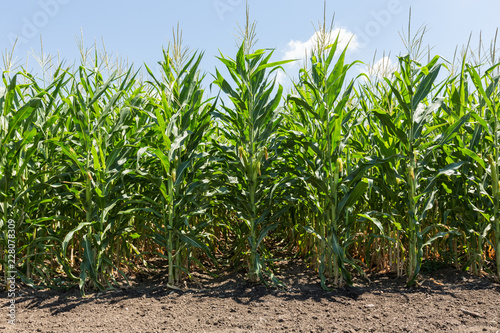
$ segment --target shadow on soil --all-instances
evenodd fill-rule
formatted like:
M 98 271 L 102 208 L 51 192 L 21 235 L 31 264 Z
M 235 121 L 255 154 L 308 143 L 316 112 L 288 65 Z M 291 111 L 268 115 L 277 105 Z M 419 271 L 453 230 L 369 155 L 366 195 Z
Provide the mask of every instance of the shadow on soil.
M 280 298 L 284 301 L 293 300 L 297 301 L 312 300 L 318 302 L 324 301 L 335 302 L 342 304 L 355 301 L 365 293 L 378 294 L 398 294 L 408 299 L 408 295 L 416 293 L 438 295 L 447 295 L 456 298 L 454 290 L 493 290 L 500 293 L 500 285 L 492 282 L 485 278 L 480 278 L 452 268 L 442 268 L 436 271 L 423 274 L 418 288 L 405 288 L 405 278 L 396 278 L 395 274 L 375 274 L 370 276 L 371 283 L 360 279 L 356 279 L 353 286 L 330 291 L 325 291 L 321 288 L 319 279 L 303 262 L 289 262 L 277 273 L 277 277 L 286 285 L 287 289 L 248 284 L 245 279 L 245 272 L 221 272 L 217 278 L 208 274 L 194 273 L 192 278 L 197 283 L 185 284 L 184 288 L 174 289 L 167 287 L 166 274 L 162 271 L 150 276 L 140 275 L 133 278 L 131 287 L 117 289 L 104 292 L 92 293 L 85 297 L 81 297 L 78 288 L 73 288 L 67 291 L 46 290 L 42 291 L 26 290 L 15 301 L 23 304 L 26 309 L 51 309 L 52 315 L 68 312 L 80 306 L 90 303 L 99 303 L 115 304 L 127 299 L 154 298 L 158 300 L 168 297 L 177 298 L 188 294 L 196 298 L 207 298 L 232 299 L 237 303 L 245 305 L 262 302 L 264 297 L 273 297 Z M 7 296 L 4 291 L 0 297 Z

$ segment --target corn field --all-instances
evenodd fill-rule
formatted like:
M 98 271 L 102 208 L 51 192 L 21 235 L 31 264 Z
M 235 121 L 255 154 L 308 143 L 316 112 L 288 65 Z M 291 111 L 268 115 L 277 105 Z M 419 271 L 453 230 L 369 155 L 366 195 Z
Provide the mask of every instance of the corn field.
M 207 76 L 199 69 L 203 54 L 182 52 L 178 44 L 164 50 L 159 73 L 146 67 L 144 76 L 132 68 L 112 70 L 96 55 L 77 66 L 58 65 L 42 78 L 21 69 L 3 71 L 0 92 L 0 240 L 2 275 L 7 279 L 7 220 L 15 220 L 17 273 L 24 284 L 34 287 L 66 288 L 78 284 L 83 294 L 87 290 L 104 290 L 120 284 L 155 258 L 164 259 L 170 287 L 190 278 L 193 271 L 222 266 L 248 270 L 248 281 L 279 284 L 273 273 L 278 261 L 293 258 L 303 259 L 320 278 L 324 289 L 351 284 L 353 275 L 364 277 L 370 272 L 393 272 L 406 277 L 408 286 L 418 284 L 420 269 L 428 263 L 450 264 L 478 275 L 487 274 L 500 279 L 500 192 L 499 169 L 500 111 L 499 62 L 493 50 L 491 63 L 471 59 L 465 55 L 453 63 L 437 55 L 424 61 L 413 52 L 398 57 L 397 68 L 382 75 L 354 77 L 356 63 L 346 63 L 346 52 L 336 39 L 317 45 L 299 73 L 287 73 L 298 78 L 288 94 L 276 80 L 276 75 L 288 61 L 271 62 L 273 51 L 253 48 L 245 39 L 234 56 L 219 55 L 220 68 Z M 203 87 L 207 79 L 218 93 L 214 98 Z

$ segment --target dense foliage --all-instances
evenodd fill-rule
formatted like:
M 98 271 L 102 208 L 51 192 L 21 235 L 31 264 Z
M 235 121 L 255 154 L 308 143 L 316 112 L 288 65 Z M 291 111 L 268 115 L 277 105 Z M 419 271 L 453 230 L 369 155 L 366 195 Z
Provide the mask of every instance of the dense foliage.
M 203 269 L 208 265 L 225 265 L 248 269 L 248 280 L 279 283 L 272 274 L 275 260 L 301 257 L 319 274 L 324 288 L 351 283 L 351 275 L 376 270 L 408 275 L 408 285 L 418 284 L 418 273 L 425 262 L 444 262 L 478 273 L 486 272 L 500 277 L 500 207 L 499 179 L 500 99 L 498 63 L 488 68 L 467 61 L 465 55 L 456 73 L 446 61 L 437 56 L 422 64 L 410 54 L 399 57 L 398 67 L 383 77 L 350 78 L 353 63 L 347 63 L 337 40 L 317 45 L 289 95 L 274 78 L 285 62 L 270 63 L 272 52 L 265 50 L 250 51 L 244 40 L 234 59 L 220 55 L 223 71 L 215 70 L 212 83 L 221 90 L 219 98 L 208 98 L 203 87 L 199 53 L 185 59 L 171 47 L 164 52 L 160 75 L 147 68 L 148 80 L 141 81 L 133 71 L 101 71 L 97 58 L 94 64 L 55 69 L 48 83 L 23 70 L 3 73 L 0 93 L 0 242 L 2 271 L 7 275 L 8 220 L 15 220 L 17 272 L 24 283 L 34 286 L 64 287 L 78 282 L 80 289 L 106 289 L 155 257 L 165 258 L 168 265 L 168 283 L 172 286 L 189 277 L 192 269 Z

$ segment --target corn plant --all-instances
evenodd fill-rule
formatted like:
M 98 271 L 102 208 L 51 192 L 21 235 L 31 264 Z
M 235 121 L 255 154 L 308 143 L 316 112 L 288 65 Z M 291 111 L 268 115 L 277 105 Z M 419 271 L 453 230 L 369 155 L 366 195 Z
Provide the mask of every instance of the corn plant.
M 391 117 L 387 117 L 388 113 L 380 112 L 374 113 L 388 130 L 400 140 L 401 155 L 404 155 L 405 163 L 403 169 L 407 184 L 408 195 L 407 200 L 408 218 L 406 231 L 409 239 L 408 250 L 408 285 L 413 285 L 420 270 L 423 247 L 430 244 L 430 241 L 424 243 L 424 236 L 438 226 L 432 225 L 422 230 L 421 226 L 429 210 L 433 207 L 437 192 L 435 186 L 437 179 L 440 175 L 452 174 L 463 165 L 464 161 L 450 163 L 433 172 L 429 172 L 426 167 L 435 157 L 436 150 L 449 143 L 461 127 L 468 119 L 468 114 L 449 125 L 445 120 L 434 125 L 432 121 L 443 102 L 443 97 L 438 97 L 433 99 L 428 96 L 434 89 L 434 84 L 440 70 L 439 57 L 433 58 L 428 65 L 419 68 L 419 64 L 406 55 L 399 58 L 399 71 L 395 73 L 394 83 L 387 78 L 385 79 L 396 99 L 399 107 L 396 114 Z M 442 231 L 435 237 L 442 237 L 448 233 Z M 439 135 L 435 134 L 438 129 L 442 131 Z
M 499 125 L 500 110 L 498 92 L 498 84 L 500 76 L 493 76 L 492 72 L 498 65 L 492 67 L 481 77 L 475 67 L 467 63 L 467 71 L 477 91 L 477 104 L 472 105 L 476 111 L 471 113 L 481 129 L 483 141 L 485 144 L 483 153 L 486 158 L 487 164 L 480 160 L 479 155 L 473 155 L 479 163 L 482 168 L 489 177 L 491 189 L 489 193 L 484 188 L 481 192 L 488 200 L 493 207 L 492 212 L 488 213 L 480 210 L 476 208 L 488 222 L 492 224 L 495 236 L 496 272 L 497 276 L 500 277 L 500 199 L 499 167 L 500 165 L 499 154 L 500 130 Z
M 215 107 L 204 99 L 201 83 L 203 78 L 198 70 L 202 55 L 193 55 L 186 63 L 174 64 L 175 60 L 167 49 L 164 53 L 164 60 L 161 64 L 163 79 L 156 79 L 153 72 L 148 68 L 152 81 L 148 83 L 152 88 L 154 98 L 149 98 L 149 105 L 143 110 L 153 122 L 141 143 L 141 147 L 138 152 L 139 160 L 143 154 L 148 154 L 154 159 L 142 163 L 138 161 L 138 173 L 152 184 L 155 190 L 144 192 L 140 201 L 155 215 L 153 240 L 165 250 L 168 261 L 168 283 L 172 286 L 180 281 L 182 271 L 188 273 L 187 261 L 191 256 L 191 249 L 196 248 L 203 250 L 210 257 L 210 252 L 203 239 L 204 229 L 207 225 L 206 211 L 208 207 L 206 180 L 207 174 L 203 172 L 208 160 L 208 155 L 202 147 L 206 135 L 209 135 L 211 122 L 210 111 Z M 200 215 L 206 216 L 200 223 L 194 223 Z M 145 165 L 149 168 L 149 172 L 144 169 Z
M 405 203 L 406 191 L 403 178 L 398 171 L 401 167 L 400 143 L 397 137 L 386 130 L 375 114 L 382 112 L 382 117 L 387 118 L 393 114 L 394 102 L 390 87 L 382 80 L 377 78 L 373 81 L 368 77 L 364 84 L 360 84 L 356 92 L 356 98 L 359 102 L 366 125 L 357 127 L 362 139 L 358 141 L 363 142 L 363 151 L 386 161 L 380 164 L 377 169 L 368 176 L 371 181 L 367 206 L 370 210 L 359 215 L 364 226 L 367 221 L 373 222 L 378 228 L 373 236 L 387 240 L 388 263 L 391 269 L 397 273 L 398 277 L 403 274 L 404 258 L 404 248 L 401 241 L 403 220 L 406 205 Z M 366 246 L 363 250 L 365 257 L 365 262 L 370 268 L 369 254 L 372 250 L 371 246 Z M 368 234 L 363 234 L 365 243 L 373 242 L 373 238 Z
M 52 167 L 55 165 L 54 161 L 61 161 L 57 146 L 53 144 L 65 123 L 61 115 L 62 105 L 60 98 L 61 91 L 68 82 L 66 72 L 59 66 L 54 72 L 53 81 L 46 87 L 41 87 L 38 79 L 27 72 L 22 73 L 25 81 L 29 82 L 29 90 L 24 90 L 24 96 L 44 95 L 40 102 L 40 106 L 31 117 L 32 125 L 36 130 L 37 134 L 32 144 L 33 153 L 30 154 L 24 174 L 24 190 L 16 196 L 16 204 L 23 207 L 25 224 L 22 225 L 23 243 L 21 249 L 25 251 L 25 256 L 20 259 L 23 263 L 23 268 L 19 272 L 21 279 L 29 285 L 34 285 L 35 281 L 51 286 L 50 276 L 57 273 L 55 267 L 48 267 L 43 261 L 47 259 L 62 264 L 65 260 L 59 251 L 61 247 L 62 234 L 64 230 L 61 225 L 64 218 L 57 213 L 56 203 L 60 193 L 57 191 L 63 186 L 59 182 L 59 170 Z
M 244 221 L 247 228 L 243 230 L 243 237 L 248 239 L 248 245 L 250 253 L 248 275 L 249 281 L 256 282 L 262 277 L 262 262 L 259 251 L 262 242 L 269 232 L 276 227 L 276 219 L 281 212 L 272 211 L 273 194 L 271 181 L 274 177 L 272 166 L 278 157 L 276 153 L 279 145 L 277 133 L 282 118 L 279 105 L 282 97 L 282 88 L 280 84 L 275 93 L 275 80 L 268 77 L 287 61 L 269 63 L 272 53 L 264 50 L 250 52 L 244 41 L 238 51 L 235 60 L 222 56 L 218 59 L 225 65 L 234 83 L 234 87 L 216 70 L 215 84 L 226 94 L 232 105 L 223 102 L 220 109 L 212 114 L 221 121 L 220 131 L 228 141 L 228 145 L 221 143 L 216 145 L 224 157 L 222 173 L 228 176 L 223 178 L 230 198 L 225 204 L 237 213 L 238 218 Z
M 62 246 L 64 254 L 75 235 L 82 233 L 80 244 L 83 252 L 80 268 L 79 284 L 83 294 L 87 281 L 91 288 L 105 289 L 114 278 L 112 273 L 113 269 L 123 274 L 112 261 L 113 246 L 125 231 L 124 227 L 116 224 L 116 210 L 112 213 L 115 207 L 123 198 L 121 175 L 127 172 L 126 164 L 133 149 L 127 147 L 126 140 L 123 135 L 132 113 L 135 95 L 128 96 L 129 100 L 121 100 L 125 91 L 129 91 L 134 84 L 134 76 L 129 71 L 118 85 L 115 72 L 105 82 L 101 73 L 80 67 L 78 72 L 79 76 L 73 78 L 71 96 L 64 101 L 72 120 L 67 126 L 60 140 L 55 143 L 59 148 L 63 156 L 61 161 L 68 170 L 68 179 L 65 183 L 69 192 L 73 193 L 76 207 L 84 213 L 83 220 L 65 236 Z M 120 100 L 126 107 L 118 108 L 117 104 Z M 72 143 L 69 147 L 66 142 Z
M 33 96 L 23 96 L 23 92 L 16 80 L 21 75 L 16 74 L 11 78 L 4 73 L 2 77 L 5 87 L 0 95 L 0 219 L 0 227 L 2 239 L 2 255 L 7 249 L 7 243 L 9 238 L 6 231 L 7 221 L 11 219 L 16 221 L 17 233 L 21 231 L 19 227 L 23 221 L 24 216 L 22 207 L 16 207 L 16 201 L 25 189 L 26 170 L 31 156 L 36 149 L 35 141 L 36 135 L 36 130 L 33 125 L 32 121 L 35 115 L 35 110 L 41 107 L 43 98 L 47 93 L 46 89 Z M 1 261 L 6 279 L 7 269 L 7 259 L 2 256 Z
M 351 178 L 349 174 L 352 165 L 350 144 L 355 127 L 351 121 L 356 117 L 356 110 L 352 103 L 351 93 L 355 82 L 346 80 L 347 72 L 356 63 L 344 64 L 347 48 L 342 50 L 335 63 L 339 43 L 338 37 L 333 43 L 322 48 L 320 47 L 311 55 L 311 72 L 302 69 L 299 84 L 296 88 L 297 95 L 287 98 L 292 106 L 290 121 L 292 130 L 300 136 L 297 140 L 302 142 L 297 165 L 308 166 L 303 179 L 314 187 L 314 191 L 310 194 L 314 199 L 312 204 L 320 209 L 316 227 L 306 226 L 307 230 L 322 240 L 318 253 L 320 263 L 319 270 L 323 287 L 326 288 L 326 277 L 332 278 L 334 286 L 338 287 L 345 281 L 351 284 L 351 276 L 345 264 L 356 265 L 346 256 L 347 245 L 351 242 L 349 226 L 349 210 L 363 194 L 368 185 L 360 168 Z

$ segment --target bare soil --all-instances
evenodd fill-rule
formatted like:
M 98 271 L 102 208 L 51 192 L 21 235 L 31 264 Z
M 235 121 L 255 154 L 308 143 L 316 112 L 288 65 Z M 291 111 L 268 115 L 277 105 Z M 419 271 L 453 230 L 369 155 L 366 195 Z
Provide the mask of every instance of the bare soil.
M 197 282 L 176 290 L 167 287 L 164 274 L 135 277 L 131 287 L 81 296 L 76 288 L 66 291 L 43 290 L 37 291 L 26 288 L 16 300 L 16 327 L 7 323 L 7 294 L 1 293 L 2 303 L 0 331 L 13 332 L 236 332 L 500 332 L 500 285 L 485 278 L 481 278 L 450 268 L 445 268 L 423 274 L 420 287 L 406 289 L 404 278 L 397 278 L 391 274 L 370 276 L 371 282 L 359 280 L 352 286 L 329 292 L 322 290 L 318 277 L 300 262 L 291 261 L 283 265 L 278 277 L 289 287 L 285 290 L 251 285 L 246 282 L 244 272 L 221 273 L 217 278 L 207 274 L 195 273 Z

